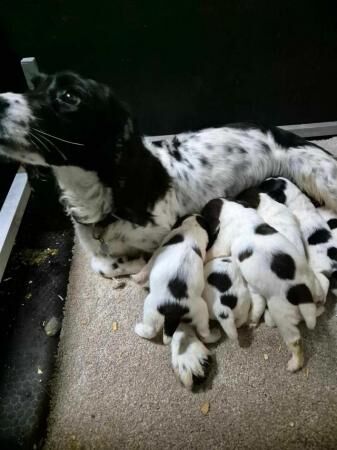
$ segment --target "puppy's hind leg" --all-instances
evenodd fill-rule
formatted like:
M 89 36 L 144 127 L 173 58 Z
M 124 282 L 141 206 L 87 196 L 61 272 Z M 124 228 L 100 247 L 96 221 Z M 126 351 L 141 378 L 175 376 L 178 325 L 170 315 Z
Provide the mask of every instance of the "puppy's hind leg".
M 136 324 L 135 329 L 136 334 L 143 338 L 147 339 L 151 339 L 155 337 L 159 332 L 163 326 L 164 322 L 164 317 L 158 312 L 155 300 L 150 293 L 146 298 L 144 303 L 143 322 Z
M 266 307 L 266 302 L 264 298 L 259 294 L 250 286 L 248 284 L 248 288 L 251 296 L 251 306 L 249 322 L 249 326 L 252 327 L 257 327 L 264 312 Z
M 300 332 L 297 326 L 296 312 L 294 310 L 292 305 L 289 305 L 282 299 L 274 297 L 268 301 L 268 306 L 269 312 L 289 350 L 292 355 L 287 365 L 287 371 L 294 372 L 300 370 L 304 364 L 304 355 Z
M 215 328 L 211 331 L 209 327 L 209 314 L 206 302 L 200 297 L 192 300 L 193 304 L 193 310 L 192 312 L 193 320 L 192 324 L 196 327 L 197 332 L 201 338 L 203 342 L 208 343 L 213 343 L 218 341 L 221 337 L 221 333 L 219 329 Z

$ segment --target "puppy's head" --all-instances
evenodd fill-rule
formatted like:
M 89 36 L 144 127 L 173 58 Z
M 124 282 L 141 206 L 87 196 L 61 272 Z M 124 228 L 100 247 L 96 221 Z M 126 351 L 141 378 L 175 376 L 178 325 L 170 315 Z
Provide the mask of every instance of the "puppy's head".
M 133 125 L 129 115 L 125 108 L 114 96 L 109 87 L 89 79 L 85 79 L 72 72 L 61 72 L 54 75 L 41 75 L 34 80 L 35 89 L 25 94 L 18 94 L 8 93 L 0 95 L 0 154 L 24 163 L 49 166 L 71 165 L 80 166 L 87 169 L 96 169 L 92 165 L 99 164 L 100 160 L 104 164 L 118 156 L 118 147 L 122 145 L 122 141 L 131 137 L 133 133 Z

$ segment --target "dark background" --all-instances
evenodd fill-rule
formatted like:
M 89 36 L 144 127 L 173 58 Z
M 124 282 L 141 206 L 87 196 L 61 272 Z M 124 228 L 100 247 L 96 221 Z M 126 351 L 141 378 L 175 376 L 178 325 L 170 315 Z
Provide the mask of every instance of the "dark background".
M 143 131 L 148 134 L 163 134 L 244 120 L 263 120 L 277 124 L 304 123 L 335 120 L 337 115 L 337 7 L 335 1 L 253 0 L 146 1 L 114 0 L 89 1 L 81 0 L 52 0 L 10 1 L 1 1 L 1 21 L 5 40 L 1 38 L 1 90 L 22 88 L 19 60 L 25 56 L 36 56 L 42 70 L 51 72 L 62 69 L 71 69 L 111 84 L 118 95 L 126 101 L 139 118 Z

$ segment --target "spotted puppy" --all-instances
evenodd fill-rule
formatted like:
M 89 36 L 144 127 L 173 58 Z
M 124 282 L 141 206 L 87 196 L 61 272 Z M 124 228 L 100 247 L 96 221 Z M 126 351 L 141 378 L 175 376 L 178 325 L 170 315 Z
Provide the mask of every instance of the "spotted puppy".
M 238 266 L 234 260 L 229 257 L 223 258 L 219 257 L 212 260 L 207 263 L 204 268 L 205 286 L 203 297 L 207 301 L 210 318 L 218 321 L 229 338 L 235 340 L 239 339 L 237 329 L 248 321 L 251 299 L 249 291 L 246 283 L 242 276 Z
M 325 299 L 329 289 L 329 281 L 337 261 L 337 241 L 332 234 L 327 223 L 316 209 L 311 200 L 296 186 L 290 181 L 284 178 L 279 177 L 277 178 L 270 178 L 263 182 L 259 187 L 260 191 L 264 192 L 277 201 L 287 206 L 293 213 L 297 217 L 308 256 L 310 264 L 320 282 L 325 294 Z
M 247 283 L 251 285 L 260 295 L 266 299 L 270 315 L 277 326 L 292 355 L 288 365 L 288 370 L 293 372 L 301 368 L 304 362 L 304 358 L 299 329 L 297 325 L 303 318 L 308 328 L 313 329 L 316 323 L 316 315 L 317 309 L 315 301 L 322 301 L 323 294 L 319 283 L 306 260 L 286 238 L 262 220 L 258 213 L 253 209 L 234 201 L 219 198 L 211 201 L 204 207 L 202 214 L 209 222 L 213 233 L 217 233 L 216 240 L 207 253 L 207 260 L 231 253 L 239 265 L 241 272 Z
M 164 324 L 164 331 L 163 340 L 165 344 L 169 343 L 180 322 L 190 323 L 196 328 L 197 332 L 204 342 L 214 342 L 220 338 L 219 329 L 212 333 L 209 328 L 209 316 L 207 306 L 201 295 L 204 287 L 203 264 L 208 243 L 208 236 L 205 221 L 200 215 L 192 215 L 181 219 L 165 240 L 159 250 L 155 252 L 145 268 L 134 279 L 144 282 L 149 275 L 150 292 L 145 301 L 144 306 L 143 322 L 136 325 L 135 330 L 138 335 L 144 338 L 150 339 L 157 335 Z
M 255 187 L 246 190 L 239 194 L 236 200 L 239 200 L 249 207 L 255 208 L 258 213 L 266 223 L 275 229 L 289 240 L 295 247 L 301 256 L 306 257 L 305 249 L 298 220 L 291 210 L 284 205 L 278 202 L 265 193 L 261 192 Z M 250 317 L 250 326 L 257 326 L 263 314 L 265 315 L 265 321 L 272 325 L 273 322 L 266 307 L 266 301 L 250 286 L 252 301 L 252 305 Z M 266 227 L 265 231 L 267 234 L 270 229 Z
M 333 237 L 337 243 L 337 214 L 325 206 L 320 206 L 316 209 L 326 222 L 330 229 Z M 337 297 L 337 251 L 335 254 L 336 263 L 333 263 L 333 271 L 330 277 L 330 291 Z M 332 251 L 330 249 L 330 256 L 333 256 Z

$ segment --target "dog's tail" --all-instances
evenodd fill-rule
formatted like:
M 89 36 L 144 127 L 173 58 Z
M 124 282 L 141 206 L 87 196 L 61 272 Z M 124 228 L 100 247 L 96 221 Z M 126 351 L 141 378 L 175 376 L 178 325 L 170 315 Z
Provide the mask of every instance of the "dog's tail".
M 172 337 L 180 323 L 182 318 L 185 314 L 189 312 L 189 309 L 177 303 L 167 303 L 161 306 L 160 306 L 158 310 L 164 317 L 163 341 L 165 345 L 171 342 Z
M 278 156 L 279 167 L 276 170 L 280 175 L 293 180 L 298 187 L 319 202 L 324 204 L 336 212 L 337 212 L 337 162 L 334 156 L 322 148 L 303 139 L 300 145 L 288 148 L 287 152 L 280 152 Z

